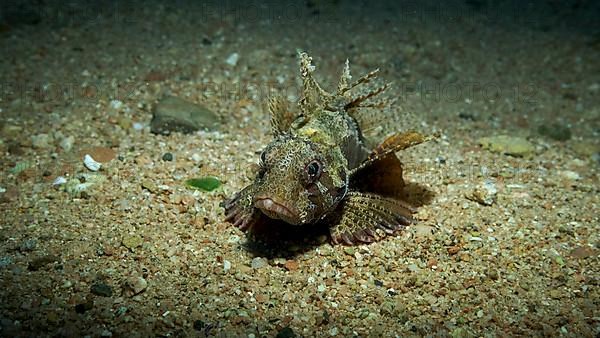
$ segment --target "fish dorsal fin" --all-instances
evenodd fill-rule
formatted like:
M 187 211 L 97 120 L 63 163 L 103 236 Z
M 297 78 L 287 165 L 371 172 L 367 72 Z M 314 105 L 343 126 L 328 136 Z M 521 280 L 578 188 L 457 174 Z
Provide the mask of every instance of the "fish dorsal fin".
M 344 65 L 344 66 L 338 85 L 338 92 L 337 90 L 338 95 L 344 93 L 349 87 L 349 82 L 352 78 L 350 72 L 349 60 L 347 58 Z
M 364 91 L 359 95 L 351 93 L 355 88 L 360 88 L 373 82 L 378 77 L 379 69 L 374 70 L 353 81 L 350 71 L 349 61 L 346 59 L 338 85 L 336 96 L 337 102 L 340 102 L 339 107 L 355 120 L 363 136 L 367 138 L 367 134 L 373 134 L 374 129 L 381 129 L 381 126 L 387 124 L 390 119 L 390 112 L 384 109 L 390 106 L 394 103 L 393 99 L 386 98 L 379 100 L 371 100 L 388 89 L 392 85 L 389 83 Z
M 270 98 L 268 103 L 271 120 L 271 127 L 273 135 L 276 136 L 283 134 L 290 129 L 290 127 L 296 116 L 289 108 L 289 104 L 283 97 L 279 96 L 275 96 Z
M 300 71 L 303 85 L 302 92 L 302 97 L 299 102 L 301 113 L 305 116 L 309 116 L 332 101 L 333 95 L 324 90 L 316 81 L 313 76 L 313 74 L 315 67 L 312 63 L 312 57 L 308 56 L 308 54 L 304 52 L 299 52 L 300 64 Z
M 351 80 L 350 68 L 348 59 L 346 61 L 339 84 L 338 85 L 338 90 L 337 94 L 341 96 L 347 94 L 351 90 L 362 84 L 366 84 L 370 82 L 377 77 L 378 72 L 379 74 L 379 69 L 376 69 L 366 74 L 354 82 L 352 83 L 348 82 Z

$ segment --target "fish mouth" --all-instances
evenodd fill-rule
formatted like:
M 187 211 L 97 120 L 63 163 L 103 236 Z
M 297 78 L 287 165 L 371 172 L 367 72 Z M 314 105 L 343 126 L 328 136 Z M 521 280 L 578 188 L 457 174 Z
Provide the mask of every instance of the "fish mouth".
M 291 224 L 297 224 L 298 218 L 297 214 L 295 213 L 289 208 L 283 204 L 277 202 L 270 198 L 266 197 L 255 198 L 254 206 L 262 211 L 264 214 L 273 219 L 279 219 Z

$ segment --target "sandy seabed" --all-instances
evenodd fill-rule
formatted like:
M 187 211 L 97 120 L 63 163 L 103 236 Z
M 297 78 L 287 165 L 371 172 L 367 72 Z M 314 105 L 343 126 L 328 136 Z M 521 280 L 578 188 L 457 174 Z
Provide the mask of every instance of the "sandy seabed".
M 600 125 L 599 38 L 575 9 L 559 8 L 545 16 L 475 1 L 444 7 L 433 2 L 419 5 L 313 1 L 297 3 L 158 4 L 149 2 L 94 8 L 89 4 L 73 4 L 27 12 L 0 27 L 0 131 L 0 209 L 0 336 L 306 336 L 597 336 L 600 331 L 598 158 Z M 220 202 L 249 183 L 248 170 L 270 138 L 266 97 L 280 93 L 292 101 L 299 99 L 297 49 L 311 52 L 320 82 L 332 89 L 347 57 L 356 76 L 380 67 L 382 80 L 394 82 L 396 119 L 384 123 L 387 128 L 440 134 L 437 139 L 399 154 L 418 209 L 418 222 L 398 235 L 373 244 L 352 247 L 332 246 L 325 238 L 276 250 L 249 245 L 244 234 L 224 222 Z M 151 109 L 163 95 L 173 95 L 205 106 L 222 116 L 219 131 L 161 136 L 150 133 Z M 534 149 L 521 158 L 481 148 L 480 137 L 506 135 L 528 141 Z M 183 184 L 184 179 L 209 175 L 221 178 L 224 186 L 210 193 L 191 190 Z M 74 194 L 52 184 L 59 177 L 70 179 L 84 172 L 93 184 L 84 193 Z M 94 178 L 83 165 L 82 156 L 89 153 L 106 161 Z M 476 202 L 472 195 L 484 187 L 496 189 L 491 206 Z

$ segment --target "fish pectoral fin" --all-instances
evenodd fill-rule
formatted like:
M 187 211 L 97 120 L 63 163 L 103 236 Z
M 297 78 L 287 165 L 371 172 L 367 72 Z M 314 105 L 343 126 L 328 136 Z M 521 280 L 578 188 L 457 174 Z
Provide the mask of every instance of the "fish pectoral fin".
M 403 170 L 402 163 L 394 153 L 390 153 L 385 156 L 371 163 L 367 169 L 361 171 L 355 175 L 351 176 L 351 186 L 358 191 L 373 193 L 388 197 L 400 197 L 404 189 L 405 184 L 403 177 Z
M 234 195 L 233 197 L 223 202 L 221 205 L 225 210 L 225 221 L 229 222 L 234 226 L 243 231 L 250 230 L 259 220 L 262 213 L 253 206 L 252 193 L 252 184 Z
M 402 133 L 397 133 L 390 136 L 372 150 L 368 156 L 359 166 L 352 170 L 350 174 L 352 175 L 364 168 L 367 167 L 377 161 L 384 158 L 388 155 L 408 148 L 430 140 L 433 137 L 428 137 L 413 131 Z
M 402 229 L 413 222 L 412 215 L 415 211 L 413 207 L 402 201 L 377 195 L 358 192 L 349 192 L 341 204 L 341 214 L 338 221 L 330 230 L 332 242 L 336 244 L 340 243 L 350 245 L 374 242 L 382 238 L 386 235 L 391 235 Z

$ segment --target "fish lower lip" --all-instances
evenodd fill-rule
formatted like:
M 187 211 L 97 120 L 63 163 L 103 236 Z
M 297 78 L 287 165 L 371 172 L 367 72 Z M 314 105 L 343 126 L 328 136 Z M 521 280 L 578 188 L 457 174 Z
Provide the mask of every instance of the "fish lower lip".
M 255 201 L 254 206 L 266 212 L 268 216 L 275 216 L 280 219 L 286 220 L 291 219 L 295 219 L 296 215 L 289 209 L 285 206 L 281 204 L 276 202 L 269 198 L 260 198 Z

